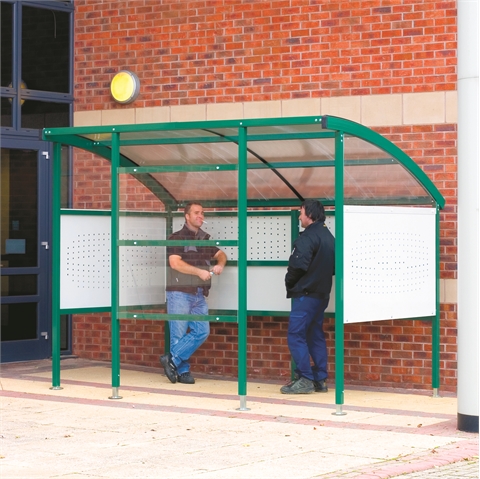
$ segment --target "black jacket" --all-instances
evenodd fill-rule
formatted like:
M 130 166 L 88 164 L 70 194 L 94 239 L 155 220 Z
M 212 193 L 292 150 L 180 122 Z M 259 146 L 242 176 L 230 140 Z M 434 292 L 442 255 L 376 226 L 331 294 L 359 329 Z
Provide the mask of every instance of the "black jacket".
M 287 298 L 298 297 L 305 295 L 309 295 L 313 297 L 327 299 L 330 293 L 332 284 L 332 277 L 335 273 L 335 252 L 334 237 L 324 223 L 316 222 L 307 227 L 294 242 L 292 254 L 289 259 L 289 263 L 285 280 L 287 294 Z

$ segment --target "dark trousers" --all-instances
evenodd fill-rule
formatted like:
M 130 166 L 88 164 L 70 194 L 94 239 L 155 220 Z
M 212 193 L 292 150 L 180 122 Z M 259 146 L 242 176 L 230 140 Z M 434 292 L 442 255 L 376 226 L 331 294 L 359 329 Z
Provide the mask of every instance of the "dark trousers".
M 293 359 L 296 365 L 296 374 L 312 380 L 322 380 L 327 378 L 327 351 L 325 338 L 323 330 L 324 312 L 328 304 L 328 299 L 319 299 L 308 296 L 302 296 L 292 300 L 292 309 L 290 314 L 288 330 L 288 345 Z M 311 364 L 311 359 L 313 362 L 313 367 Z

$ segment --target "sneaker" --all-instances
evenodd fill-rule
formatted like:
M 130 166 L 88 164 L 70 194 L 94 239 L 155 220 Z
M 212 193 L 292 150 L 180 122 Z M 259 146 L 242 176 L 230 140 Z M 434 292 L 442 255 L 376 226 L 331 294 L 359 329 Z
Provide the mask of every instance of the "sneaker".
M 322 380 L 315 380 L 313 381 L 315 390 L 315 392 L 321 392 L 325 393 L 328 392 L 328 388 L 326 384 L 326 380 L 324 379 Z
M 172 357 L 170 353 L 167 354 L 160 357 L 160 361 L 164 369 L 164 371 L 167 377 L 170 381 L 170 382 L 175 383 L 177 382 L 177 369 L 174 363 L 173 362 Z
M 280 390 L 282 394 L 309 394 L 314 392 L 315 388 L 312 380 L 310 380 L 304 377 L 299 377 L 301 378 L 297 379 L 282 387 Z
M 195 384 L 195 380 L 194 378 L 189 371 L 188 371 L 178 375 L 178 381 L 179 383 L 188 384 Z

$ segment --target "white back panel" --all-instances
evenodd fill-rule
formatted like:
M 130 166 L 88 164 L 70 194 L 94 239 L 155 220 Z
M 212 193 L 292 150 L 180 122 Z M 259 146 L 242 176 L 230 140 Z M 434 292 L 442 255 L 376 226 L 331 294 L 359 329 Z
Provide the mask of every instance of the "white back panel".
M 92 307 L 110 307 L 110 270 L 110 217 L 104 216 L 91 216 L 61 215 L 61 260 L 60 283 L 60 309 Z
M 288 261 L 291 250 L 291 221 L 289 215 L 280 215 L 266 211 L 264 216 L 247 216 L 247 261 Z M 286 299 L 284 281 L 286 266 L 249 266 L 247 270 L 247 309 L 251 310 L 274 311 L 289 311 L 291 301 Z M 212 277 L 212 286 L 208 300 L 209 308 L 238 310 L 238 268 L 227 264 L 221 276 Z M 238 240 L 238 219 L 236 215 L 230 216 L 207 217 L 202 229 L 210 234 L 213 239 Z M 238 261 L 238 247 L 221 247 L 230 261 Z M 175 216 L 173 223 L 173 231 L 178 230 L 184 225 L 184 216 Z
M 111 303 L 110 276 L 110 216 L 61 215 L 61 277 L 60 309 L 109 307 Z M 165 303 L 165 283 L 164 279 L 165 259 L 164 247 L 121 247 L 119 251 L 120 273 L 120 304 L 125 305 Z M 152 217 L 120 217 L 120 239 L 165 239 L 165 219 Z
M 344 231 L 344 321 L 346 323 L 435 315 L 436 310 L 436 283 L 435 252 L 436 212 L 435 208 L 377 207 L 345 206 Z
M 248 216 L 247 221 L 248 234 L 247 241 L 248 248 L 247 255 L 247 260 L 251 261 L 257 260 L 288 261 L 291 250 L 291 227 L 290 216 L 277 215 L 265 211 L 265 216 Z M 208 216 L 202 229 L 211 235 L 212 239 L 238 240 L 238 220 L 236 216 L 220 216 L 216 217 Z M 238 249 L 235 247 L 222 247 L 222 250 L 226 253 L 229 260 L 238 261 Z M 173 232 L 182 228 L 184 223 L 184 217 L 176 216 L 173 221 Z
M 121 306 L 138 305 L 161 304 L 165 303 L 165 274 L 166 248 L 157 246 L 129 246 L 119 248 L 120 278 L 120 296 L 119 301 Z M 162 240 L 166 238 L 166 218 L 148 216 L 144 217 L 128 216 L 120 216 L 119 235 L 121 240 Z
M 255 267 L 247 267 L 247 309 L 253 311 L 290 311 L 290 300 L 286 298 L 284 279 L 286 268 L 281 267 L 257 266 Z M 208 299 L 209 308 L 214 309 L 238 309 L 238 268 L 234 266 L 229 267 L 227 266 L 220 276 L 214 276 L 212 279 L 212 287 Z
M 344 280 L 344 301 L 345 323 L 435 315 L 436 306 L 435 243 L 436 220 L 434 208 L 364 207 L 347 206 L 345 210 Z M 110 307 L 110 216 L 61 215 L 61 275 L 60 308 L 65 309 Z M 129 247 L 120 247 L 120 305 L 143 305 L 165 303 L 165 247 Z M 291 248 L 290 239 L 291 235 L 290 216 L 267 215 L 248 217 L 248 260 L 279 261 L 288 260 Z M 285 298 L 284 278 L 287 267 L 273 266 L 249 266 L 247 270 L 247 306 L 249 310 L 272 311 L 290 311 L 290 301 Z M 165 239 L 166 220 L 161 217 L 120 217 L 120 239 Z M 211 309 L 238 309 L 237 267 L 227 265 L 222 276 L 214 277 L 209 302 Z M 238 224 L 236 216 L 207 217 L 205 228 L 215 239 L 237 239 Z M 238 260 L 237 247 L 224 248 L 231 260 Z M 335 229 L 334 217 L 328 216 L 326 222 L 333 234 Z M 174 219 L 174 231 L 183 226 L 183 216 Z M 333 288 L 327 312 L 333 312 L 335 303 Z

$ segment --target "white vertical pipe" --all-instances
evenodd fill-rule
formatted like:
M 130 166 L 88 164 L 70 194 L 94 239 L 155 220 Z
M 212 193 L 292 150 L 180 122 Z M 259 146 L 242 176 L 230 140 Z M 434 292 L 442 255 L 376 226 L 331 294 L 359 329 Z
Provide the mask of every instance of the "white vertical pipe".
M 479 432 L 479 353 L 480 287 L 480 223 L 479 216 L 480 194 L 479 119 L 479 0 L 458 0 L 458 180 L 458 386 L 457 427 L 462 431 Z

